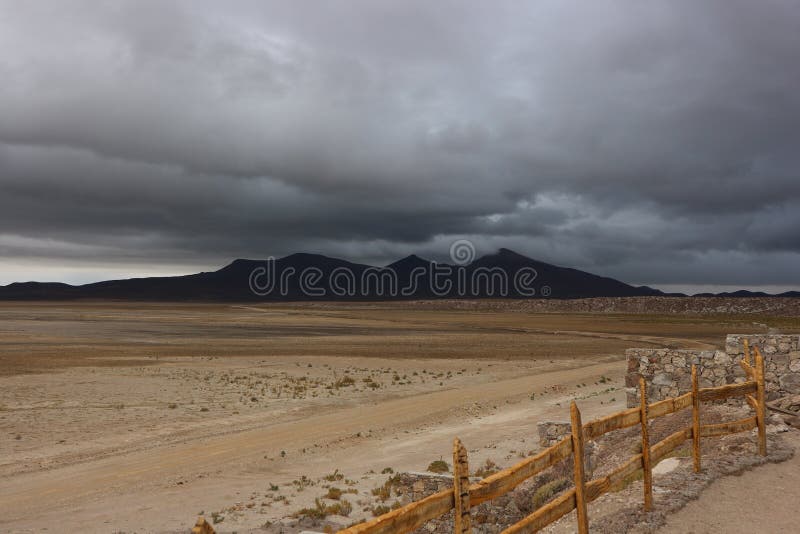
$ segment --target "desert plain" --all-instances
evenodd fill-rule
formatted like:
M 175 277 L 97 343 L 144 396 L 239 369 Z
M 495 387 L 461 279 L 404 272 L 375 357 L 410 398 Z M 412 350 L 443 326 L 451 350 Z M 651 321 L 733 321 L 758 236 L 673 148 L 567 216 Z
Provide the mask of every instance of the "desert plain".
M 0 309 L 0 532 L 187 532 L 200 513 L 212 520 L 218 532 L 299 531 L 295 517 L 318 502 L 333 507 L 329 520 L 340 527 L 371 516 L 397 503 L 379 500 L 376 491 L 393 472 L 424 471 L 434 461 L 448 458 L 456 435 L 469 447 L 471 466 L 509 466 L 537 449 L 536 421 L 567 419 L 569 402 L 576 398 L 587 419 L 624 408 L 624 349 L 634 347 L 720 348 L 728 332 L 799 331 L 798 313 L 736 303 L 697 301 L 698 313 L 671 310 L 663 299 L 656 305 L 578 307 L 579 303 L 526 306 L 518 301 L 226 304 L 98 302 L 4 302 Z

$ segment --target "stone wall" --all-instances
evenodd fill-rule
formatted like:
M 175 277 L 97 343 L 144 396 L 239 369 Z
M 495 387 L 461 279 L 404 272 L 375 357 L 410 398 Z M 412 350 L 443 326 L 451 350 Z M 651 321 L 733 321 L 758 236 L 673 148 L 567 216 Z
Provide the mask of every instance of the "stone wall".
M 800 393 L 800 335 L 742 335 L 732 334 L 727 336 L 725 350 L 711 351 L 664 349 L 628 349 L 626 353 L 628 368 L 626 379 L 628 407 L 639 406 L 638 377 L 643 375 L 648 388 L 648 398 L 652 401 L 677 396 L 691 390 L 691 365 L 698 365 L 699 387 L 709 387 L 745 381 L 745 375 L 738 362 L 744 357 L 743 340 L 747 339 L 751 347 L 758 346 L 765 358 L 765 375 L 767 400 L 771 400 L 790 394 Z M 740 403 L 742 399 L 731 399 Z
M 547 448 L 561 440 L 565 436 L 571 433 L 571 423 L 567 421 L 543 421 L 537 423 L 538 436 L 539 440 L 539 444 L 542 449 Z

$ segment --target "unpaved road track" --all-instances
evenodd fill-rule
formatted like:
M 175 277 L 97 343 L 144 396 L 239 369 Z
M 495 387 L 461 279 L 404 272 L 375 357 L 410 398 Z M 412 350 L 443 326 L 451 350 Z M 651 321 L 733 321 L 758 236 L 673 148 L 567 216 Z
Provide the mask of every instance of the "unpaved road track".
M 129 453 L 40 472 L 7 478 L 0 486 L 0 522 L 1 530 L 18 529 L 42 512 L 42 504 L 47 503 L 48 512 L 73 511 L 104 496 L 127 494 L 157 493 L 168 481 L 192 477 L 197 473 L 239 472 L 242 467 L 255 465 L 276 444 L 287 450 L 294 450 L 314 444 L 335 442 L 361 432 L 389 425 L 395 429 L 412 428 L 431 422 L 445 421 L 450 410 L 477 402 L 502 402 L 508 399 L 527 395 L 554 383 L 570 383 L 595 380 L 602 375 L 619 374 L 622 366 L 617 361 L 480 384 L 465 388 L 441 391 L 405 398 L 394 399 L 369 406 L 352 406 L 297 420 L 267 425 L 262 428 Z M 548 408 L 530 403 L 526 407 L 533 435 L 537 414 Z M 342 470 L 364 465 L 363 457 L 357 455 L 350 460 L 353 465 L 337 464 Z M 378 462 L 387 463 L 391 458 L 376 458 Z M 189 520 L 196 511 L 192 510 L 186 514 Z M 432 455 L 426 451 L 419 451 L 427 458 Z M 132 506 L 137 500 L 133 494 L 130 500 Z M 118 510 L 117 516 L 125 515 L 125 510 Z
M 794 533 L 800 532 L 800 510 L 798 498 L 798 484 L 800 480 L 800 453 L 782 463 L 760 466 L 737 477 L 727 477 L 717 480 L 694 501 L 670 517 L 666 526 L 659 530 L 659 534 L 746 534 L 759 533 L 763 534 Z M 793 431 L 782 435 L 786 439 L 791 440 L 797 451 L 800 446 L 800 432 Z

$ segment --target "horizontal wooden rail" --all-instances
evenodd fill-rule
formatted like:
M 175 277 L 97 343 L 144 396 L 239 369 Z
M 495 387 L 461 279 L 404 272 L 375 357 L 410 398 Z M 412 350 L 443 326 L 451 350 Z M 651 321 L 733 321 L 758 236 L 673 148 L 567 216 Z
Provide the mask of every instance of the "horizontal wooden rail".
M 712 437 L 741 432 L 753 429 L 757 426 L 757 416 L 752 416 L 739 420 L 715 424 L 704 425 L 700 427 L 700 433 L 701 437 Z
M 498 472 L 470 486 L 469 490 L 471 506 L 493 499 L 512 490 L 521 483 L 558 462 L 572 455 L 572 441 L 570 435 L 559 442 L 534 456 L 524 460 L 513 466 Z
M 656 444 L 651 449 L 651 458 L 654 465 L 661 460 L 687 440 L 692 437 L 692 428 L 685 428 L 675 432 Z
M 427 521 L 438 517 L 447 513 L 454 508 L 454 494 L 452 489 L 446 489 L 383 515 L 368 522 L 358 524 L 343 530 L 339 533 L 356 534 L 360 533 L 381 534 L 388 534 L 402 532 L 409 532 L 417 529 Z
M 651 419 L 667 415 L 692 406 L 692 394 L 690 392 L 680 396 L 666 399 L 650 404 L 648 410 L 648 415 Z
M 564 492 L 525 518 L 504 530 L 501 534 L 523 534 L 535 532 L 557 520 L 575 509 L 576 505 L 576 493 L 574 487 Z
M 700 388 L 699 392 L 701 401 L 710 401 L 721 400 L 733 396 L 739 396 L 756 392 L 757 388 L 757 385 L 755 381 L 748 381 L 742 383 L 725 385 L 721 386 L 705 388 Z
M 642 467 L 642 454 L 637 454 L 629 459 L 619 467 L 604 477 L 593 480 L 587 484 L 587 500 L 591 502 L 623 481 Z
M 623 429 L 640 423 L 640 408 L 632 408 L 591 421 L 583 425 L 584 437 L 591 440 L 601 436 L 606 433 L 615 430 Z

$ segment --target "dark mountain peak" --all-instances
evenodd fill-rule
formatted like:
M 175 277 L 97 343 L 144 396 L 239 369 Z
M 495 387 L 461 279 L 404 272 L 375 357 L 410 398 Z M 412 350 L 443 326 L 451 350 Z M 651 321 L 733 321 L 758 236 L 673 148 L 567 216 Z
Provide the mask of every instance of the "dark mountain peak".
M 500 257 L 509 258 L 513 258 L 524 259 L 528 260 L 531 259 L 510 249 L 506 248 L 500 248 L 496 255 Z
M 524 265 L 537 266 L 547 266 L 548 264 L 533 259 L 506 248 L 501 248 L 495 253 L 485 255 L 475 260 L 471 265 L 478 266 L 501 266 L 520 266 Z
M 411 254 L 392 263 L 386 266 L 386 268 L 397 270 L 400 269 L 411 269 L 419 266 L 424 267 L 429 265 L 432 263 L 430 261 L 420 257 L 415 254 Z
M 464 266 L 456 266 L 448 275 L 446 267 L 412 254 L 386 266 L 383 270 L 393 270 L 396 277 L 394 284 L 387 277 L 389 273 L 381 272 L 376 278 L 369 266 L 319 254 L 297 253 L 275 260 L 238 258 L 216 271 L 186 275 L 103 281 L 79 286 L 57 283 L 24 282 L 0 286 L 0 299 L 65 299 L 86 298 L 144 300 L 250 301 L 255 300 L 381 300 L 401 298 L 527 298 L 531 296 L 567 299 L 576 298 L 666 295 L 660 291 L 646 286 L 636 287 L 614 279 L 571 268 L 541 262 L 506 248 L 500 248 L 497 252 L 483 256 Z M 723 297 L 764 297 L 766 293 L 743 290 L 715 295 Z M 299 278 L 305 269 L 314 269 L 322 276 Z M 780 296 L 800 297 L 800 292 L 790 290 Z M 332 272 L 337 275 L 351 273 L 352 277 L 331 278 Z M 489 276 L 483 270 L 492 269 Z M 259 273 L 256 269 L 269 267 Z
M 280 259 L 287 261 L 305 261 L 317 259 L 323 259 L 328 260 L 332 258 L 319 254 L 302 252 L 299 252 L 288 255 Z

